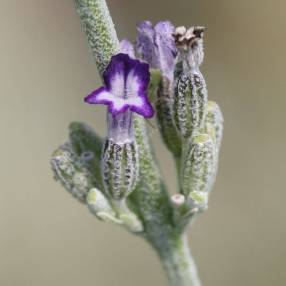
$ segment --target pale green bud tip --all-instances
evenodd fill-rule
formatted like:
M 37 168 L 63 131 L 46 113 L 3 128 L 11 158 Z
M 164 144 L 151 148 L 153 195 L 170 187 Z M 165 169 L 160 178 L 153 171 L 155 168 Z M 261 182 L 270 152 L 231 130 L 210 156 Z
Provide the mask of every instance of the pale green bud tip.
M 87 198 L 87 203 L 90 204 L 95 204 L 97 200 L 97 189 L 93 189 L 89 191 Z
M 212 101 L 208 101 L 208 111 L 216 110 L 214 109 L 218 107 L 216 106 L 218 106 L 216 102 Z
M 208 203 L 208 193 L 199 191 L 194 191 L 189 194 L 188 201 L 190 205 L 190 206 L 194 213 L 199 211 L 203 211 L 207 209 Z
M 88 192 L 87 199 L 87 204 L 90 211 L 100 219 L 107 222 L 112 222 L 118 224 L 122 224 L 122 221 L 116 217 L 116 212 L 112 209 L 111 205 L 107 199 L 102 192 L 95 188 L 93 188 Z
M 208 201 L 208 193 L 204 192 L 196 191 L 189 193 L 189 198 L 193 200 L 196 204 L 206 204 Z
M 207 134 L 198 134 L 200 135 L 195 135 L 192 139 L 193 144 L 205 144 L 212 141 L 211 140 L 211 139 L 209 135 Z
M 136 215 L 130 212 L 126 213 L 124 213 L 120 215 L 120 219 L 127 228 L 129 230 L 132 232 L 137 233 L 142 232 L 144 228 L 141 222 Z
M 95 188 L 93 188 L 88 192 L 87 199 L 87 203 L 91 211 L 95 213 L 99 212 L 103 212 L 114 213 L 112 209 L 110 204 L 107 199 L 103 194 L 102 192 Z
M 114 214 L 110 214 L 105 212 L 98 212 L 97 214 L 96 212 L 96 217 L 105 222 L 110 222 L 118 225 L 122 225 L 123 222 L 119 219 L 117 217 L 116 218 Z

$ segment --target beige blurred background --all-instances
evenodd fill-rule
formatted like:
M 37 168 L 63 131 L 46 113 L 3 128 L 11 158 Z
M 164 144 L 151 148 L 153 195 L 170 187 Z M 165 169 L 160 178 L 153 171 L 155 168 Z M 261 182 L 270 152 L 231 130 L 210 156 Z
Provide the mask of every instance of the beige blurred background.
M 52 151 L 67 139 L 67 125 L 74 120 L 84 121 L 95 127 L 103 135 L 105 131 L 104 112 L 102 108 L 86 106 L 82 99 L 90 91 L 99 85 L 97 71 L 92 61 L 72 0 L 0 0 L 0 146 L 1 159 L 0 202 L 0 285 L 7 286 L 62 286 L 91 285 L 102 286 L 167 285 L 157 257 L 143 240 L 134 237 L 122 229 L 98 221 L 82 206 L 53 181 L 49 165 L 49 158 Z M 219 174 L 208 212 L 198 219 L 190 235 L 190 242 L 204 286 L 265 286 L 286 284 L 286 231 L 285 188 L 286 168 L 285 87 L 285 62 L 286 40 L 285 17 L 286 2 L 281 0 L 268 1 L 264 0 L 156 0 L 109 0 L 109 4 L 120 37 L 135 38 L 135 23 L 146 18 L 151 20 L 170 19 L 177 25 L 205 25 L 208 29 L 206 35 L 206 57 L 203 69 L 208 85 L 210 98 L 221 105 L 225 118 L 225 131 L 222 149 Z M 165 158 L 163 173 L 171 189 L 176 187 L 175 175 L 171 159 L 159 140 L 159 136 L 155 131 L 153 135 L 160 158 Z

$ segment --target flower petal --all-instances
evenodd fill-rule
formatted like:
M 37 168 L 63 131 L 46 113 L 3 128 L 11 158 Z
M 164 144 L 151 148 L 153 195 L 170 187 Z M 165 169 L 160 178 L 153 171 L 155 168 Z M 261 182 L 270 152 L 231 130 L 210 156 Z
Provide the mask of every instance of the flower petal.
M 107 90 L 120 97 L 124 97 L 125 89 L 125 85 L 126 79 L 129 73 L 139 61 L 131 58 L 126 54 L 120 53 L 112 57 L 111 61 L 108 66 L 103 75 L 104 81 L 107 88 Z
M 118 97 L 107 91 L 105 87 L 101 87 L 93 92 L 84 99 L 86 103 L 95 104 L 104 104 L 109 106 L 109 112 L 110 112 L 115 115 L 122 112 L 126 111 L 129 107 L 126 101 L 122 98 Z
M 136 98 L 132 98 L 128 99 L 128 103 L 130 107 L 130 110 L 139 114 L 145 117 L 146 118 L 151 118 L 154 114 L 154 110 L 148 99 L 146 95 L 145 96 L 141 96 Z
M 120 71 L 119 71 L 113 75 L 109 84 L 110 87 L 109 92 L 118 97 L 124 98 L 125 94 L 125 75 L 124 70 Z
M 108 91 L 113 94 L 119 97 L 124 98 L 131 96 L 138 96 L 139 91 L 147 90 L 150 79 L 149 65 L 145 63 L 140 62 L 139 60 L 130 58 L 127 54 L 120 53 L 115 56 L 113 56 L 111 61 L 104 74 L 104 80 Z
M 135 53 L 134 48 L 131 42 L 126 39 L 122 39 L 124 40 L 121 40 L 120 45 L 120 53 L 128 54 L 131 58 L 135 58 Z
M 155 33 L 154 43 L 157 51 L 156 54 L 156 58 L 158 62 L 157 64 L 160 69 L 162 70 L 163 74 L 167 75 L 171 75 L 173 72 L 175 64 L 175 58 L 177 54 L 177 50 L 173 36 L 174 30 L 175 32 L 175 27 L 168 21 L 163 21 L 161 22 L 160 22 L 154 27 Z
M 99 88 L 91 93 L 91 94 L 84 98 L 84 101 L 90 104 L 110 104 L 114 99 L 114 95 L 107 91 L 105 87 L 101 87 Z
M 151 22 L 147 21 L 143 21 L 137 25 L 137 36 L 136 47 L 137 51 L 141 58 L 147 62 L 152 66 L 153 66 L 154 52 L 154 46 L 153 48 L 154 40 L 154 30 Z
M 108 111 L 114 115 L 116 115 L 120 113 L 126 112 L 129 107 L 129 106 L 126 102 L 126 101 L 120 98 L 116 98 L 109 106 Z
M 114 115 L 125 112 L 130 108 L 130 110 L 146 117 L 151 117 L 154 113 L 153 107 L 151 105 L 148 100 L 147 93 L 150 77 L 149 66 L 147 63 L 143 63 L 136 59 L 132 59 L 129 55 L 121 53 L 112 57 L 111 61 L 103 75 L 106 87 L 102 87 L 96 90 L 86 97 L 85 101 L 92 104 L 104 104 L 109 106 L 108 111 Z
M 129 73 L 126 80 L 126 88 L 127 98 L 128 98 L 136 96 L 140 96 L 141 93 L 143 93 L 147 91 L 150 79 L 149 65 L 148 64 L 137 61 L 134 67 Z
M 175 29 L 173 25 L 168 21 L 164 21 L 160 22 L 153 27 L 150 21 L 146 21 L 141 23 L 137 27 L 138 34 L 137 37 L 137 46 L 136 44 L 137 51 L 141 58 L 146 61 L 150 64 L 152 68 L 156 68 L 161 70 L 163 74 L 169 78 L 173 76 L 173 72 L 175 64 L 175 59 L 177 54 L 177 50 L 173 36 Z

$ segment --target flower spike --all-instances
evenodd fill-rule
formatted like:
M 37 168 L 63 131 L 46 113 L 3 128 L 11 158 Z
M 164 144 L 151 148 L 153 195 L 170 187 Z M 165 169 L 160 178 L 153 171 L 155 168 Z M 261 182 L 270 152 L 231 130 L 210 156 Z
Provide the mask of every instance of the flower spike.
M 93 92 L 85 98 L 85 102 L 92 104 L 103 104 L 108 105 L 108 111 L 114 116 L 125 112 L 129 109 L 133 112 L 137 113 L 146 118 L 150 118 L 154 115 L 154 111 L 147 97 L 147 91 L 150 78 L 149 65 L 141 62 L 139 60 L 133 59 L 127 54 L 120 53 L 114 56 L 113 56 L 103 75 L 105 87 L 101 87 Z

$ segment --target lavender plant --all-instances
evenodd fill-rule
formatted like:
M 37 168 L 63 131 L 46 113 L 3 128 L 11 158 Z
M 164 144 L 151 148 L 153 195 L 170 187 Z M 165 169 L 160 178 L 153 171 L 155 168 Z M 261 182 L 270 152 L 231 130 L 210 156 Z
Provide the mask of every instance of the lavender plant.
M 188 227 L 197 215 L 207 209 L 209 195 L 214 183 L 218 162 L 218 155 L 222 137 L 223 119 L 220 109 L 215 102 L 208 101 L 207 89 L 200 67 L 203 61 L 203 27 L 175 27 L 168 21 L 160 22 L 154 26 L 146 20 L 137 26 L 137 38 L 134 45 L 126 39 L 119 42 L 106 4 L 104 0 L 75 0 L 76 9 L 79 15 L 100 74 L 103 80 L 103 86 L 90 93 L 84 100 L 90 104 L 102 104 L 107 106 L 107 138 L 103 139 L 84 123 L 70 123 L 68 142 L 58 148 L 52 156 L 51 163 L 55 176 L 72 195 L 87 206 L 91 212 L 100 220 L 123 226 L 131 232 L 146 239 L 158 253 L 172 286 L 199 286 L 200 283 L 195 265 L 189 250 L 186 232 Z M 173 155 L 178 172 L 179 189 L 176 194 L 170 195 L 160 173 L 149 137 L 146 120 L 155 115 L 163 141 L 168 149 Z

